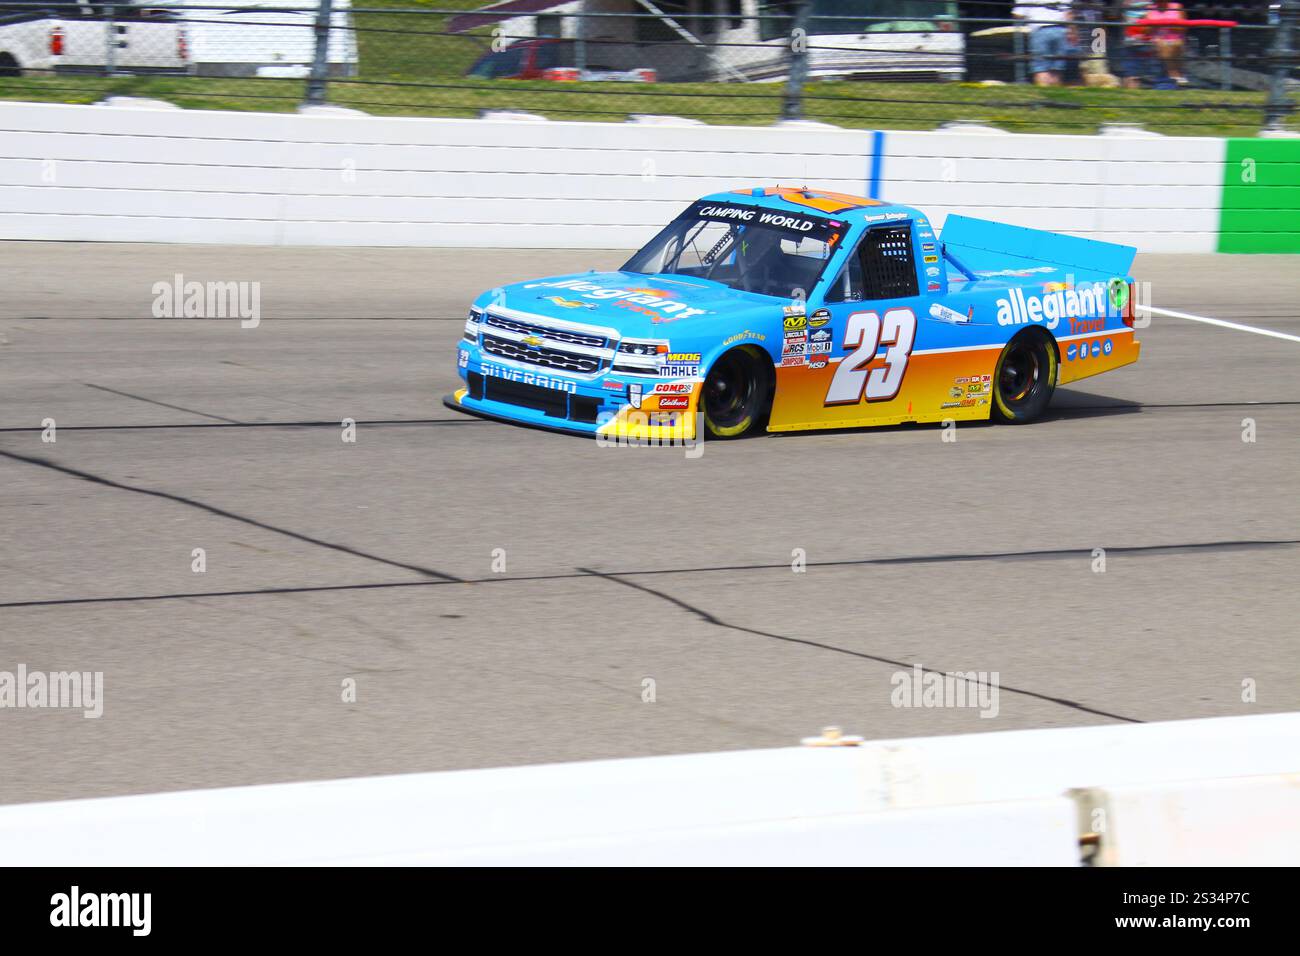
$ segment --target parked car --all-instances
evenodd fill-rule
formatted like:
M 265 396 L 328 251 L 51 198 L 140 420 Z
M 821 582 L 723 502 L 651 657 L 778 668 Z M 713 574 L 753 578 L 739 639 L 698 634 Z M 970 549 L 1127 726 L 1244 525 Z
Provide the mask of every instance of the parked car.
M 183 24 L 177 14 L 156 5 L 146 6 L 127 3 L 113 6 L 110 26 L 106 5 L 82 2 L 20 2 L 0 3 L 0 76 L 16 76 L 28 72 L 99 72 L 111 67 L 132 73 L 188 71 L 190 63 L 188 38 Z
M 577 42 L 573 39 L 538 38 L 518 41 L 503 49 L 486 53 L 472 65 L 466 75 L 486 79 L 520 79 L 527 80 L 656 82 L 656 71 L 647 68 L 617 69 L 599 62 L 601 55 L 609 53 L 608 49 L 591 44 L 584 53 L 596 53 L 596 61 L 589 58 L 581 66 Z

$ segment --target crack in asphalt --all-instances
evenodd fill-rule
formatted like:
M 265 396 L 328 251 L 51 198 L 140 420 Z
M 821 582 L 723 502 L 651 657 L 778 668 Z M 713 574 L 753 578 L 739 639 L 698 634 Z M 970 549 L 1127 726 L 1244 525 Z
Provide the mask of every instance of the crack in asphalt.
M 501 584 L 582 579 L 597 576 L 597 572 L 576 569 L 569 573 L 465 578 L 451 576 L 429 581 L 379 582 L 330 585 L 306 585 L 213 591 L 50 599 L 0 602 L 0 609 L 85 604 L 150 602 L 199 598 L 244 597 L 423 587 L 446 584 Z M 1092 557 L 1092 549 L 1056 549 L 1014 552 L 904 556 L 807 562 L 807 568 L 826 568 L 883 565 L 898 565 L 996 560 L 1013 561 Z M 1300 539 L 1281 539 L 1183 543 L 1178 544 L 1108 547 L 1107 554 L 1149 555 L 1292 548 L 1300 545 Z M 788 570 L 788 563 L 610 571 L 603 574 L 620 577 L 655 576 L 740 571 Z
M 82 382 L 86 387 L 164 408 L 211 419 L 229 425 L 240 425 L 245 424 L 237 420 L 194 410 L 107 387 L 87 382 Z
M 437 570 L 390 559 L 349 546 L 317 538 L 220 508 L 195 499 L 167 492 L 124 483 L 56 463 L 43 458 L 18 454 L 0 449 L 0 457 L 44 468 L 92 483 L 173 502 L 309 544 L 405 570 L 446 582 L 459 582 L 460 578 Z
M 925 673 L 946 676 L 949 672 L 910 662 L 901 661 L 814 640 L 773 633 L 728 622 L 711 613 L 667 593 L 623 579 L 615 575 L 584 568 L 578 568 L 583 572 L 642 592 L 666 601 L 714 626 L 765 638 L 831 652 L 909 670 L 918 669 Z M 1074 701 L 1000 683 L 999 690 L 1047 702 L 1078 711 L 1129 723 L 1145 723 L 1142 720 L 1102 710 Z

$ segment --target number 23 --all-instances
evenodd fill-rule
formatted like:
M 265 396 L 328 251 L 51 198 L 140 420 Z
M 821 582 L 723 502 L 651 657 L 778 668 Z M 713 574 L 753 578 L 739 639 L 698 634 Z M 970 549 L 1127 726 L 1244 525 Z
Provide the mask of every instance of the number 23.
M 848 318 L 843 347 L 855 350 L 838 363 L 826 396 L 825 405 L 857 404 L 865 398 L 867 402 L 892 400 L 899 392 L 914 343 L 916 331 L 916 317 L 910 308 L 896 308 L 885 311 L 883 321 L 875 311 L 853 312 Z M 881 344 L 887 347 L 884 364 L 868 371 L 867 367 L 875 357 Z

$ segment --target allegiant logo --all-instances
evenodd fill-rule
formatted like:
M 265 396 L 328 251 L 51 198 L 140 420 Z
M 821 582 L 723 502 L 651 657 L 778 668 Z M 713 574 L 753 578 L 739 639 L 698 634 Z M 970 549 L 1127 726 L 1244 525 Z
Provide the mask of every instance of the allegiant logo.
M 685 318 L 697 315 L 710 314 L 705 310 L 689 307 L 685 303 L 665 297 L 668 293 L 653 289 L 627 289 L 609 288 L 580 279 L 537 282 L 524 285 L 524 289 L 541 288 L 557 288 L 580 294 L 585 298 L 600 300 L 616 300 L 650 308 L 676 319 Z
M 1062 318 L 1072 319 L 1097 316 L 1105 318 L 1107 306 L 1107 284 L 1102 282 L 1081 283 L 1073 289 L 1060 290 L 1040 296 L 1026 296 L 1020 288 L 1009 289 L 1007 297 L 997 299 L 997 321 L 1000 326 L 1026 324 L 1031 322 L 1044 324 L 1048 329 L 1055 329 Z

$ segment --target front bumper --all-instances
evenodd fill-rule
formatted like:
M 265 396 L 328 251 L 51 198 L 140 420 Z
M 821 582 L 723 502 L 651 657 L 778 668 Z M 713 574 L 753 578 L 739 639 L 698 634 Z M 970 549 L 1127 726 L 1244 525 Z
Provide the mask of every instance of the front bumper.
M 593 376 L 573 376 L 501 361 L 485 355 L 479 346 L 463 340 L 458 345 L 457 364 L 464 386 L 443 399 L 447 407 L 496 419 L 570 433 L 667 442 L 695 438 L 698 382 L 672 381 L 673 393 L 661 394 L 654 390 L 667 380 L 607 371 Z

